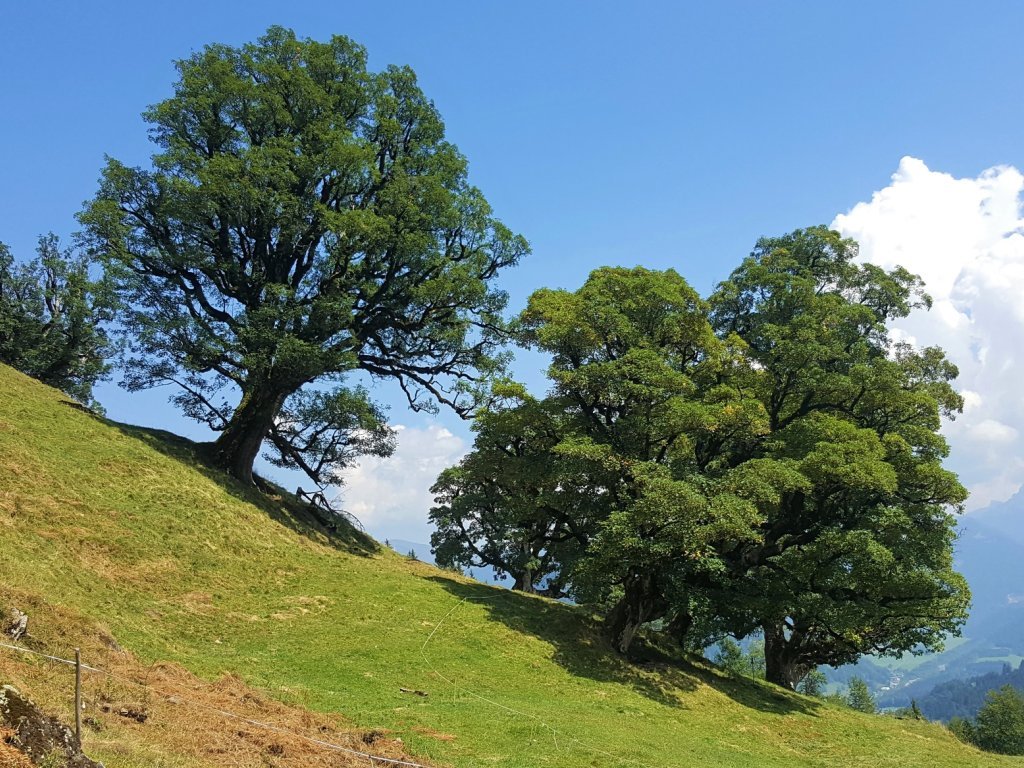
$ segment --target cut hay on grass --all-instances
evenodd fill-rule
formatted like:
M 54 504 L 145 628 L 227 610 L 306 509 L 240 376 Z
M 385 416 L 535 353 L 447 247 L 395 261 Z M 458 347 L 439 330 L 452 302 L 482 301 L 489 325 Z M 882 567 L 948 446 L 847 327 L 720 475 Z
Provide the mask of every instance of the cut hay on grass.
M 73 667 L 40 656 L 71 657 L 62 638 L 73 637 L 82 644 L 84 751 L 91 756 L 126 756 L 142 743 L 149 753 L 155 748 L 174 756 L 193 758 L 183 765 L 253 768 L 344 768 L 371 764 L 366 756 L 426 764 L 408 754 L 401 741 L 380 730 L 367 731 L 355 728 L 341 716 L 315 712 L 281 703 L 248 686 L 237 675 L 225 674 L 213 682 L 202 680 L 177 663 L 165 662 L 143 665 L 131 654 L 121 649 L 107 631 L 67 611 L 52 607 L 22 592 L 0 591 L 0 603 L 25 605 L 31 610 L 32 634 L 24 644 L 25 654 L 0 647 L 0 683 L 12 684 L 65 723 L 73 722 Z M 0 768 L 30 765 L 16 749 L 0 747 Z M 372 764 L 385 767 L 387 761 L 374 759 Z
M 0 768 L 35 768 L 32 762 L 27 758 L 25 754 L 9 744 L 9 742 L 14 736 L 14 732 L 5 728 L 0 728 Z
M 404 558 L 342 524 L 330 535 L 290 493 L 243 486 L 202 463 L 202 449 L 170 434 L 114 423 L 69 406 L 65 396 L 0 365 L 0 567 L 0 601 L 30 614 L 28 643 L 67 659 L 80 644 L 84 659 L 133 682 L 85 679 L 89 718 L 85 747 L 109 768 L 189 768 L 205 766 L 370 765 L 295 741 L 166 698 L 189 699 L 310 735 L 378 754 L 413 755 L 416 762 L 467 768 L 826 768 L 955 768 L 1020 764 L 958 743 L 941 725 L 867 715 L 755 682 L 733 679 L 668 648 L 655 664 L 635 665 L 610 650 L 593 615 L 583 608 L 493 587 Z M 72 713 L 69 670 L 0 653 L 0 674 L 68 722 Z M 137 689 L 140 679 L 168 689 Z

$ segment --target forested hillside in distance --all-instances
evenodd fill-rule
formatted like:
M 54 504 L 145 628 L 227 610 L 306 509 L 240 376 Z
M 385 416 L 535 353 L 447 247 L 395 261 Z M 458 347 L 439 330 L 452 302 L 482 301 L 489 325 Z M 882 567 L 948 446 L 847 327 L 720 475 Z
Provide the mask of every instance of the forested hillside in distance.
M 1024 661 L 1015 669 L 1006 663 L 1001 672 L 995 672 L 966 679 L 951 680 L 935 686 L 929 694 L 917 700 L 921 711 L 928 719 L 946 721 L 954 717 L 973 718 L 984 703 L 988 693 L 1008 685 L 1024 693 Z

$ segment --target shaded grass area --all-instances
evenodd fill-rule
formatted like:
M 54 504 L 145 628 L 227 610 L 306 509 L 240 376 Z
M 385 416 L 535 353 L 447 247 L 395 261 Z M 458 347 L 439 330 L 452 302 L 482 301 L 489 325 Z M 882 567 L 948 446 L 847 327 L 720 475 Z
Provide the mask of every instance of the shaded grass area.
M 939 726 L 856 714 L 757 683 L 729 680 L 698 660 L 659 659 L 635 666 L 608 652 L 591 617 L 579 608 L 483 585 L 399 556 L 352 530 L 333 537 L 287 494 L 245 488 L 204 467 L 196 446 L 171 435 L 111 423 L 63 405 L 66 397 L 0 367 L 0 585 L 97 622 L 143 663 L 170 661 L 211 682 L 231 673 L 271 699 L 323 713 L 341 713 L 359 728 L 385 731 L 413 754 L 452 766 L 607 768 L 615 766 L 946 766 L 1015 764 L 959 744 Z M 76 645 L 71 634 L 53 638 L 53 651 Z M 136 765 L 112 755 L 105 760 L 110 768 Z
M 651 660 L 638 664 L 626 664 L 610 650 L 600 634 L 597 623 L 572 606 L 549 600 L 523 600 L 523 596 L 507 590 L 496 591 L 492 586 L 476 582 L 464 582 L 441 576 L 427 577 L 463 601 L 478 602 L 486 611 L 488 620 L 500 622 L 521 635 L 530 635 L 550 644 L 553 650 L 550 658 L 574 676 L 588 678 L 596 682 L 628 686 L 637 693 L 667 707 L 682 707 L 684 699 L 679 694 L 696 692 L 702 685 L 715 687 L 741 705 L 768 713 L 815 715 L 822 706 L 821 702 L 807 697 L 789 695 L 775 687 L 723 677 L 702 659 L 673 657 L 654 648 L 648 648 L 646 654 Z

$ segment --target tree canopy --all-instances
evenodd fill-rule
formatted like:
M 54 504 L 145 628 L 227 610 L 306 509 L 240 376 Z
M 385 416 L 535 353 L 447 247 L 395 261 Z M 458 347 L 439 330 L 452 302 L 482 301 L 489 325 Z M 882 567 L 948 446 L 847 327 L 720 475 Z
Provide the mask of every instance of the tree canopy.
M 805 695 L 817 698 L 823 698 L 827 684 L 827 676 L 820 670 L 816 668 L 807 672 L 807 673 L 800 682 L 797 690 L 801 693 Z
M 942 416 L 953 417 L 962 404 L 950 383 L 957 373 L 938 348 L 918 350 L 892 340 L 885 324 L 928 302 L 918 278 L 901 269 L 889 271 L 856 262 L 856 244 L 821 226 L 762 241 L 705 303 L 675 271 L 601 268 L 577 292 L 538 290 L 518 320 L 519 341 L 552 355 L 548 397 L 516 403 L 481 416 L 474 450 L 445 477 L 433 519 L 444 520 L 434 544 L 447 554 L 485 549 L 496 541 L 524 541 L 532 530 L 556 531 L 574 543 L 563 562 L 555 542 L 548 541 L 544 565 L 575 598 L 603 606 L 613 645 L 626 652 L 640 625 L 659 619 L 675 634 L 763 634 L 767 679 L 790 688 L 818 664 L 842 665 L 866 653 L 891 654 L 935 648 L 965 620 L 969 594 L 964 580 L 952 570 L 953 516 L 966 492 L 942 463 L 949 449 L 938 431 Z M 495 483 L 513 475 L 525 481 L 503 487 L 502 514 L 470 492 L 474 483 Z M 544 431 L 523 431 L 529 413 L 543 414 Z
M 728 459 L 757 473 L 769 491 L 758 505 L 764 517 L 755 538 L 729 554 L 721 611 L 734 632 L 758 627 L 764 632 L 769 680 L 792 687 L 808 670 L 822 664 L 839 666 L 867 653 L 890 654 L 940 648 L 945 634 L 957 631 L 966 618 L 970 594 L 963 578 L 952 570 L 953 516 L 967 496 L 955 475 L 941 466 L 949 448 L 939 432 L 941 416 L 953 417 L 963 405 L 950 383 L 957 371 L 938 348 L 918 350 L 890 338 L 886 323 L 930 302 L 918 278 L 899 268 L 890 272 L 856 261 L 856 244 L 821 226 L 759 241 L 753 253 L 711 296 L 712 318 L 719 336 L 734 334 L 742 340 L 755 376 L 751 390 L 764 409 L 769 430 Z
M 522 419 L 526 407 L 548 413 L 544 445 L 534 443 L 534 449 L 546 451 L 549 460 L 531 458 L 543 470 L 522 473 L 555 493 L 555 503 L 538 505 L 535 494 L 513 489 L 515 500 L 573 543 L 571 560 L 557 559 L 558 578 L 575 598 L 609 605 L 607 629 L 617 648 L 626 652 L 642 623 L 687 615 L 678 609 L 689 598 L 688 579 L 716 567 L 716 553 L 725 543 L 749 536 L 757 509 L 737 493 L 738 477 L 702 475 L 694 465 L 694 445 L 697 437 L 717 430 L 744 433 L 757 421 L 732 388 L 715 384 L 722 371 L 730 366 L 734 350 L 714 337 L 705 304 L 679 274 L 643 269 L 607 268 L 595 271 L 578 292 L 537 290 L 517 323 L 521 342 L 552 353 L 552 391 L 545 401 L 514 405 L 503 421 Z M 459 504 L 442 495 L 434 520 L 481 519 L 505 528 L 488 506 L 477 503 L 467 494 L 474 469 L 491 449 L 483 429 L 473 451 L 448 478 L 461 481 Z M 523 457 L 507 450 L 519 436 L 512 431 L 505 431 L 486 473 L 501 479 L 517 472 Z M 441 551 L 471 550 L 475 539 L 487 540 L 485 528 L 463 530 L 442 525 L 433 543 Z M 513 523 L 509 535 L 522 538 L 527 532 Z M 499 418 L 492 414 L 481 417 L 485 425 Z
M 93 250 L 106 265 L 130 309 L 125 321 L 133 345 L 126 383 L 130 390 L 171 384 L 182 411 L 221 433 L 213 446 L 213 460 L 243 480 L 252 480 L 252 463 L 266 442 L 276 463 L 302 470 L 319 483 L 337 482 L 336 469 L 361 453 L 388 454 L 394 443 L 382 411 L 350 377 L 356 371 L 397 382 L 413 408 L 435 408 L 442 403 L 466 414 L 474 404 L 473 382 L 499 368 L 505 294 L 492 285 L 497 274 L 527 253 L 527 243 L 496 220 L 482 194 L 467 182 L 466 159 L 444 137 L 444 124 L 409 68 L 391 67 L 377 74 L 366 70 L 366 50 L 343 36 L 323 42 L 297 39 L 291 31 L 274 26 L 253 45 L 211 45 L 179 62 L 174 94 L 144 113 L 158 150 L 148 170 L 108 160 L 97 196 L 79 215 Z
M 51 234 L 39 238 L 36 259 L 17 265 L 9 248 L 0 242 L 0 361 L 63 391 L 84 405 L 98 407 L 93 397 L 93 385 L 107 375 L 113 348 L 104 326 L 112 318 L 115 304 L 113 295 L 104 281 L 90 279 L 87 260 L 69 249 L 62 248 L 57 237 Z
M 587 478 L 578 471 L 583 468 L 555 450 L 565 433 L 564 416 L 552 401 L 534 399 L 520 386 L 504 382 L 493 387 L 493 400 L 474 422 L 475 448 L 460 464 L 443 471 L 432 489 L 437 503 L 430 516 L 437 529 L 431 539 L 436 562 L 443 567 L 493 567 L 499 577 L 512 575 L 514 589 L 560 597 L 565 594 L 563 583 L 572 564 L 591 538 L 597 513 L 595 499 L 603 487 L 604 478 Z
M 949 730 L 960 740 L 977 746 L 988 751 L 1011 755 L 1024 755 L 1024 695 L 1011 685 L 1005 685 L 997 689 L 991 689 L 986 692 L 984 704 L 979 709 L 975 720 L 959 716 L 953 716 L 948 723 Z

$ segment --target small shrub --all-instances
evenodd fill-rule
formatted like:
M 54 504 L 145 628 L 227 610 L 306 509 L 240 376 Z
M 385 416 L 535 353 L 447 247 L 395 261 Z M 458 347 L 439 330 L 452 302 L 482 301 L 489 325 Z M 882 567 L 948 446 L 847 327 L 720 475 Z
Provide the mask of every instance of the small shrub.
M 827 681 L 825 674 L 818 669 L 812 669 L 799 684 L 797 689 L 800 693 L 817 698 L 823 698 Z
M 955 715 L 949 722 L 947 726 L 948 730 L 959 740 L 964 743 L 973 745 L 977 745 L 975 727 L 971 721 Z
M 731 637 L 726 636 L 719 641 L 716 653 L 713 660 L 715 664 L 728 673 L 735 676 L 743 676 L 747 671 L 747 666 L 741 646 Z
M 912 699 L 910 707 L 899 708 L 892 712 L 892 715 L 898 719 L 923 720 L 925 719 L 917 704 L 915 699 Z
M 865 681 L 858 677 L 854 677 L 849 680 L 846 702 L 853 709 L 863 712 L 873 714 L 878 710 L 874 699 Z
M 982 749 L 1008 755 L 1024 755 L 1024 699 L 1018 691 L 1008 684 L 997 691 L 990 691 L 985 704 L 978 712 L 975 726 L 976 742 Z

